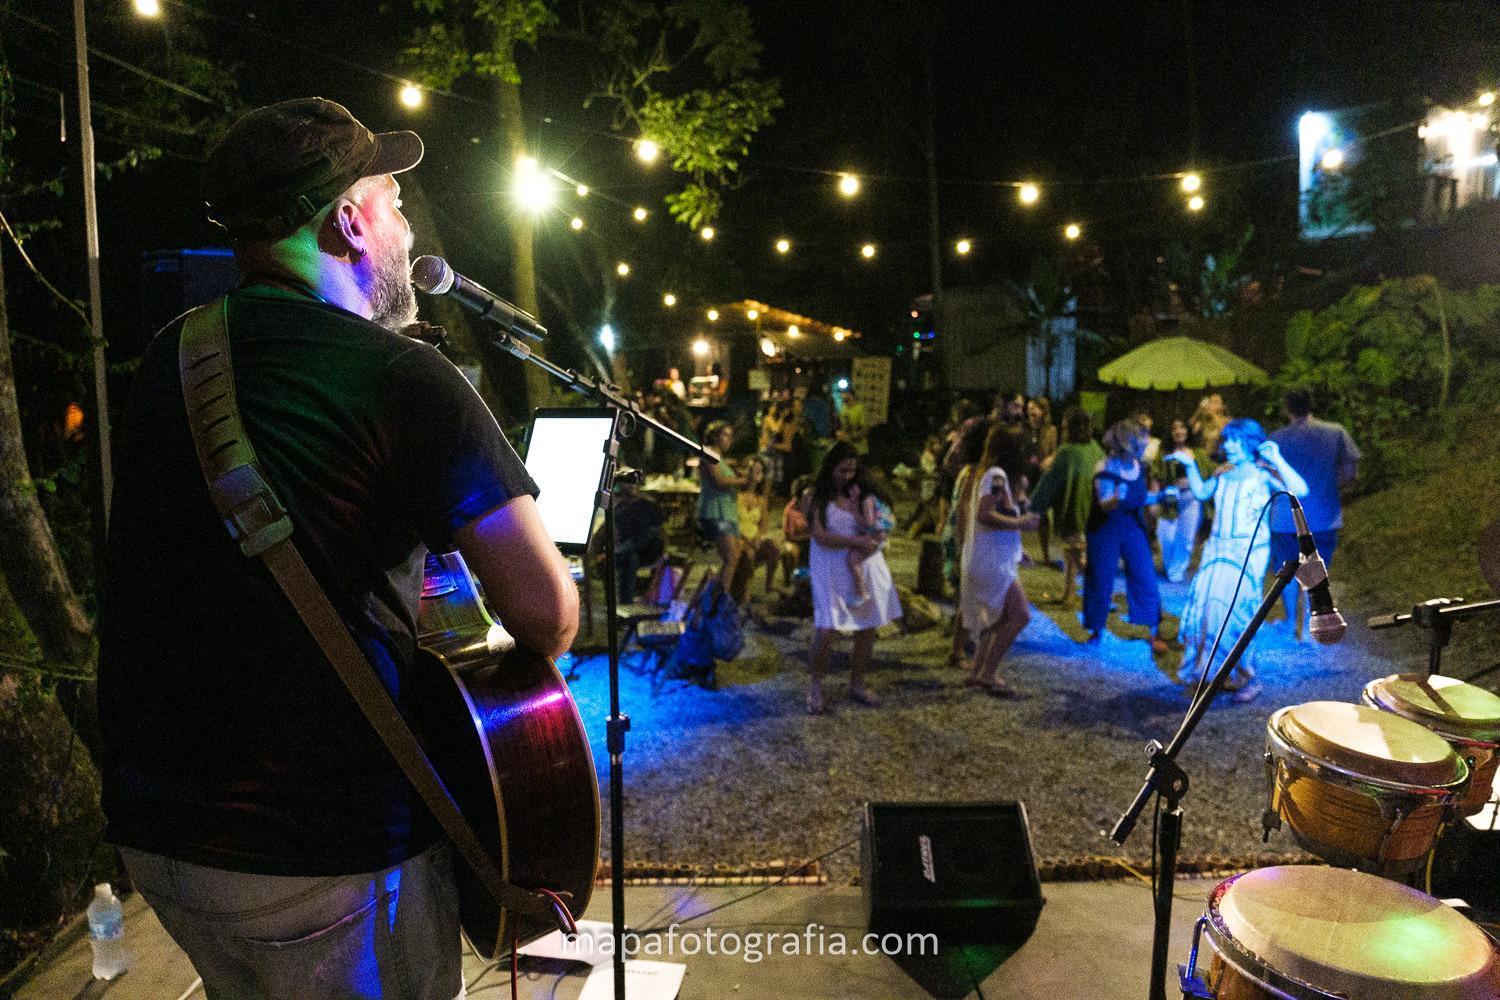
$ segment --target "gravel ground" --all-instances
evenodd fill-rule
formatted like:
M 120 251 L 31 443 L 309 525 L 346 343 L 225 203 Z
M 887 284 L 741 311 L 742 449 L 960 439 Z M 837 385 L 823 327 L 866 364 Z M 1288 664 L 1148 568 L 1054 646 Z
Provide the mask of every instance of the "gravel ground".
M 846 700 L 847 644 L 835 654 L 830 681 L 831 715 L 809 718 L 804 709 L 811 621 L 766 617 L 765 627 L 750 626 L 742 657 L 719 668 L 717 691 L 671 680 L 655 693 L 630 654 L 623 672 L 623 710 L 633 719 L 625 754 L 627 858 L 705 864 L 817 856 L 857 837 L 863 800 L 1022 800 L 1029 813 L 1034 851 L 1042 862 L 1106 854 L 1143 862 L 1150 853 L 1149 818 L 1121 851 L 1100 834 L 1130 802 L 1144 777 L 1146 741 L 1169 739 L 1186 710 L 1187 696 L 1151 659 L 1143 631 L 1122 627 L 1095 646 L 1079 645 L 1077 616 L 1041 602 L 1002 670 L 1028 697 L 1004 702 L 960 686 L 961 674 L 943 665 L 949 641 L 938 628 L 879 640 L 871 685 L 886 701 L 876 710 Z M 1255 703 L 1234 706 L 1223 696 L 1198 729 L 1182 759 L 1193 785 L 1185 804 L 1184 859 L 1219 857 L 1249 864 L 1265 853 L 1296 853 L 1297 847 L 1283 831 L 1262 845 L 1259 820 L 1267 793 L 1262 758 L 1267 717 L 1280 706 L 1322 699 L 1354 701 L 1369 679 L 1422 664 L 1421 635 L 1409 630 L 1371 634 L 1356 613 L 1342 645 L 1293 644 L 1283 621 L 1265 629 L 1256 640 L 1264 691 Z M 603 734 L 608 702 L 605 659 L 585 657 L 573 688 L 592 738 L 602 789 L 609 792 Z M 897 582 L 914 581 L 917 544 L 897 537 L 888 553 Z M 1023 581 L 1034 602 L 1061 585 L 1059 571 L 1024 569 Z M 838 881 L 858 874 L 858 852 L 848 849 L 829 858 L 824 868 Z M 1162 584 L 1167 610 L 1180 611 L 1187 587 Z

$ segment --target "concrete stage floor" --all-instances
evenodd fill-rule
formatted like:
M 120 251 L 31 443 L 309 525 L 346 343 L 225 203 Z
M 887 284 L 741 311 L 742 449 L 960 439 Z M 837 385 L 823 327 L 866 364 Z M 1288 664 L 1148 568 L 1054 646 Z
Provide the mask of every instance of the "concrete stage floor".
M 983 997 L 1139 1000 L 1147 994 L 1152 924 L 1149 888 L 1137 879 L 1043 884 L 1046 903 L 1034 934 L 1022 948 L 981 980 Z M 921 997 L 924 991 L 890 958 L 880 955 L 784 955 L 779 952 L 753 964 L 733 955 L 641 956 L 687 964 L 679 996 L 685 1000 L 725 997 L 870 998 Z M 106 997 L 110 1000 L 176 1000 L 204 996 L 200 988 L 187 994 L 197 975 L 137 894 L 125 900 L 127 943 L 136 957 L 135 966 L 110 983 L 93 981 L 87 933 L 76 933 L 17 994 L 17 1000 L 61 1000 Z M 847 935 L 850 949 L 858 949 L 865 928 L 859 887 L 858 886 L 777 886 L 684 926 L 682 930 L 714 928 L 716 936 L 754 931 L 803 934 L 808 923 L 821 925 L 825 940 L 837 931 Z M 627 916 L 634 926 L 657 926 L 685 919 L 753 891 L 753 887 L 705 888 L 675 887 L 632 887 L 627 890 Z M 1171 954 L 1172 967 L 1186 959 L 1193 925 L 1216 878 L 1178 881 Z M 559 962 L 529 971 L 523 966 L 520 996 L 572 1000 L 581 992 L 588 969 L 580 964 L 570 974 Z M 469 996 L 496 1000 L 509 994 L 509 968 L 487 971 L 477 958 L 466 954 L 465 973 Z M 589 919 L 608 920 L 609 892 L 600 886 L 585 915 Z

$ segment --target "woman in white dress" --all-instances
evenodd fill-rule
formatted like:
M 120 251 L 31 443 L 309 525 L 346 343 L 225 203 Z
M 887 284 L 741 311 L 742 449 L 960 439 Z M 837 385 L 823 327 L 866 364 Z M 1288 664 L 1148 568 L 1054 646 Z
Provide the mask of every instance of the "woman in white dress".
M 1247 418 L 1230 419 L 1219 434 L 1227 465 L 1205 479 L 1201 476 L 1191 453 L 1184 447 L 1171 456 L 1183 465 L 1192 495 L 1200 501 L 1214 500 L 1215 512 L 1210 535 L 1204 547 L 1181 620 L 1179 638 L 1185 647 L 1181 678 L 1192 683 L 1212 667 L 1207 658 L 1220 627 L 1224 628 L 1218 655 L 1225 656 L 1249 624 L 1262 599 L 1262 585 L 1269 562 L 1269 518 L 1260 524 L 1263 508 L 1273 492 L 1283 490 L 1301 498 L 1309 490 L 1303 477 L 1285 461 L 1276 443 L 1267 439 L 1258 421 Z M 1236 702 L 1249 702 L 1260 692 L 1248 650 L 1231 681 Z
M 970 478 L 959 500 L 959 527 L 962 556 L 961 565 L 960 609 L 964 625 L 978 635 L 976 654 L 964 683 L 999 697 L 1015 697 L 1016 691 L 995 676 L 998 664 L 1030 619 L 1029 604 L 1016 574 L 1022 553 L 1021 531 L 1035 529 L 1040 519 L 1036 513 L 1020 514 L 1013 498 L 1007 475 L 998 463 L 1003 447 L 1003 428 L 997 426 L 988 433 L 979 467 L 984 473 Z
M 846 488 L 858 471 L 858 455 L 848 442 L 837 442 L 824 458 L 810 493 L 808 515 L 811 531 L 809 566 L 814 608 L 815 635 L 810 658 L 811 679 L 806 708 L 811 715 L 827 711 L 821 687 L 835 633 L 853 634 L 849 695 L 852 700 L 872 707 L 880 704 L 880 699 L 866 687 L 865 679 L 872 657 L 876 628 L 900 617 L 902 612 L 890 571 L 880 550 L 884 535 L 861 533 L 857 500 L 848 497 Z M 848 548 L 871 553 L 863 565 L 869 599 L 861 602 L 857 595 L 847 556 Z

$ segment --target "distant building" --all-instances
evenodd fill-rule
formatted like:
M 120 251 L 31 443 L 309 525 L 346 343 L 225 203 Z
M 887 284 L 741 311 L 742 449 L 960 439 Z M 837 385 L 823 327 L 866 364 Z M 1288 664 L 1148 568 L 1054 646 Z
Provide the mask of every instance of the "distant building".
M 1076 384 L 1076 338 L 1078 327 L 1075 304 L 1071 303 L 1065 314 L 1040 323 L 1029 318 L 1021 290 L 1013 285 L 990 285 L 944 289 L 935 338 L 921 342 L 923 351 L 936 349 L 944 379 L 950 389 L 962 392 L 1022 391 L 1029 396 L 1049 395 L 1054 401 L 1072 394 Z

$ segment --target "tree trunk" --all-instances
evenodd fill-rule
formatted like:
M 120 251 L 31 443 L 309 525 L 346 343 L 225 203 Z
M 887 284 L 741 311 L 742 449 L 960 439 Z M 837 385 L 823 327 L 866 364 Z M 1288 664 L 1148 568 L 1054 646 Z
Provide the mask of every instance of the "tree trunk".
M 69 580 L 30 474 L 25 452 L 10 349 L 3 256 L 0 256 L 0 569 L 46 660 L 75 672 L 89 672 L 94 647 L 93 628 Z M 91 752 L 98 750 L 91 683 L 71 682 L 58 692 Z
M 539 317 L 534 245 L 534 229 L 531 218 L 520 209 L 510 212 L 508 227 L 511 237 L 512 290 L 517 306 Z M 511 157 L 511 166 L 513 170 L 519 157 L 530 154 L 527 144 L 519 84 L 501 78 L 498 83 L 500 123 Z M 556 402 L 557 394 L 549 376 L 536 365 L 523 363 L 525 397 L 531 409 Z

